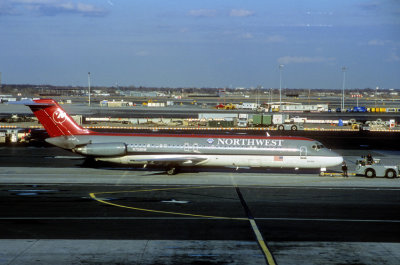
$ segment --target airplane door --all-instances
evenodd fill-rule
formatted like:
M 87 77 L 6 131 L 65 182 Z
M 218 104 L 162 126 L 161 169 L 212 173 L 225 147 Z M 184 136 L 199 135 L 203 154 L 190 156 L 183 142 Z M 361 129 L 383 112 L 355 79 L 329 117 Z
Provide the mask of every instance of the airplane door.
M 192 147 L 194 152 L 198 152 L 199 147 L 198 143 L 194 143 Z
M 184 143 L 184 150 L 185 152 L 189 152 L 190 151 L 190 147 L 189 143 Z
M 307 157 L 307 147 L 305 146 L 301 146 L 300 149 L 300 158 L 302 159 L 306 159 Z
M 184 143 L 184 150 L 185 152 L 189 152 L 192 151 L 197 152 L 199 147 L 197 143 L 196 143 L 191 146 L 190 143 Z

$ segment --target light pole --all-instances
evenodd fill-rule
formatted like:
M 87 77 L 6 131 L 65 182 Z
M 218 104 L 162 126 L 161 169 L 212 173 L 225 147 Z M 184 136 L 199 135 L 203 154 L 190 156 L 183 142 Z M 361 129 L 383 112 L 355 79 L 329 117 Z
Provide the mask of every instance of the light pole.
M 89 95 L 88 93 L 89 97 L 88 96 L 89 99 L 89 108 L 91 105 L 91 96 L 90 81 L 90 72 L 88 72 L 88 91 Z
M 281 111 L 282 97 L 281 88 L 282 90 L 282 70 L 284 66 L 285 65 L 281 64 L 279 65 L 280 77 L 280 88 L 279 92 L 280 96 L 279 107 L 279 111 Z
M 344 95 L 345 91 L 344 93 L 345 87 L 345 76 L 347 68 L 344 65 L 342 68 L 343 76 L 342 91 L 342 103 L 341 110 L 343 113 L 344 109 L 345 104 L 344 106 L 345 95 L 344 97 L 345 93 Z
M 271 86 L 269 93 L 269 103 L 268 107 L 269 111 L 267 112 L 272 112 L 272 104 L 273 98 L 272 96 L 273 90 Z
M 260 88 L 262 92 L 263 87 L 260 85 L 259 84 L 256 88 L 256 105 L 259 106 L 260 104 Z

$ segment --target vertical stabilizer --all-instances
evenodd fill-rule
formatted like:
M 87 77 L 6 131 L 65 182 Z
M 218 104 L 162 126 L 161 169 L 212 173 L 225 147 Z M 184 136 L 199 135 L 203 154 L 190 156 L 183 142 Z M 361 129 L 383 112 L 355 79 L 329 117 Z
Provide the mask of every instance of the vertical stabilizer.
M 64 110 L 57 102 L 51 99 L 39 99 L 25 105 L 30 107 L 34 114 L 38 119 L 41 124 L 43 125 L 50 137 L 56 137 L 66 135 L 66 136 L 75 135 L 91 134 L 91 131 L 83 128 L 74 121 Z

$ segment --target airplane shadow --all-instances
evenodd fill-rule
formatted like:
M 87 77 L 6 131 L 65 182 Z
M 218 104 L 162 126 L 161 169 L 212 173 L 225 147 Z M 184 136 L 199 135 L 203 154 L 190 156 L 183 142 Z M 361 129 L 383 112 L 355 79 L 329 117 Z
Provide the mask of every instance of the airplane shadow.
M 210 172 L 217 173 L 234 173 L 267 174 L 312 174 L 319 175 L 320 171 L 319 169 L 300 169 L 276 168 L 241 168 L 237 169 L 232 167 L 179 167 L 179 173 L 195 173 Z M 78 166 L 84 168 L 92 168 L 119 171 L 123 171 L 150 172 L 154 172 L 150 175 L 167 175 L 165 166 L 149 165 L 144 168 L 143 166 L 139 165 L 123 165 L 100 161 L 95 161 L 91 158 L 86 159 Z

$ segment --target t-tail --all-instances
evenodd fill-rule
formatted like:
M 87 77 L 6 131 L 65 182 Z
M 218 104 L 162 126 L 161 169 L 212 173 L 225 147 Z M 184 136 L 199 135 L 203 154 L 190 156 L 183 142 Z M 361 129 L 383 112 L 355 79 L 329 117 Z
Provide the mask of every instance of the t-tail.
M 81 135 L 85 135 L 90 134 L 93 132 L 83 128 L 75 122 L 75 120 L 65 112 L 63 108 L 55 101 L 51 99 L 40 99 L 24 104 L 29 106 L 32 111 L 39 121 L 44 127 L 50 137 L 66 136 Z

